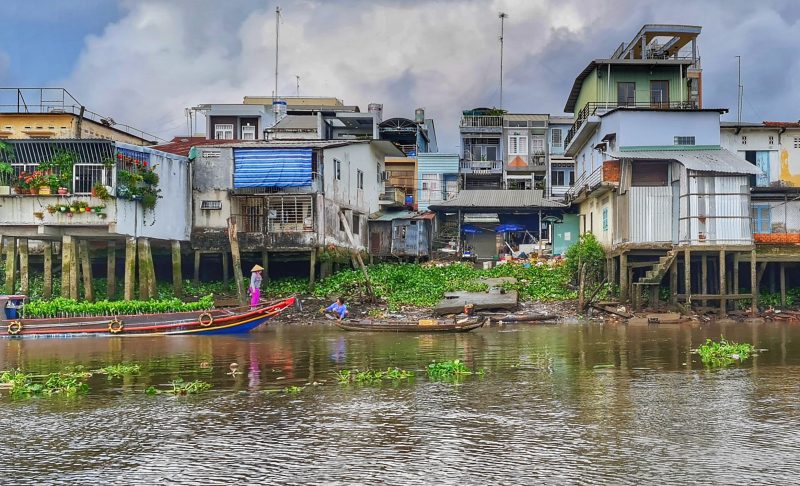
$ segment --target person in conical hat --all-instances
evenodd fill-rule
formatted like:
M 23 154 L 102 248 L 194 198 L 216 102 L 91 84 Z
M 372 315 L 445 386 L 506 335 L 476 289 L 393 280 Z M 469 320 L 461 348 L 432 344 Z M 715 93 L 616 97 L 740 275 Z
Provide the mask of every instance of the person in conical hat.
M 259 305 L 260 299 L 260 288 L 262 280 L 262 272 L 264 269 L 259 265 L 255 265 L 251 271 L 251 278 L 249 287 L 248 291 L 251 297 L 251 307 L 255 307 Z

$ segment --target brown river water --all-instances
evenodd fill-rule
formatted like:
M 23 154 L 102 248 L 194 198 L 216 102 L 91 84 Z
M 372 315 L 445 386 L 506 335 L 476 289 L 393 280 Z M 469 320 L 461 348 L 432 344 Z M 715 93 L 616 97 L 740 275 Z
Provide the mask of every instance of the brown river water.
M 468 334 L 437 335 L 346 333 L 328 324 L 271 326 L 242 337 L 89 338 L 21 340 L 0 338 L 0 369 L 17 368 L 41 374 L 80 364 L 90 369 L 121 362 L 141 364 L 140 375 L 110 380 L 97 373 L 89 379 L 90 393 L 76 398 L 11 399 L 7 391 L 0 392 L 0 484 L 462 484 L 746 484 L 796 484 L 800 473 L 800 324 L 761 324 L 632 326 L 588 323 L 551 326 L 520 325 L 484 328 Z M 767 350 L 744 364 L 721 370 L 706 370 L 690 349 L 721 334 L 730 340 L 745 341 Z M 335 370 L 391 367 L 418 370 L 414 380 L 379 386 L 340 385 L 334 378 Z M 456 383 L 430 381 L 423 369 L 432 361 L 456 358 L 486 372 L 481 376 L 469 376 Z M 146 386 L 167 384 L 175 378 L 208 380 L 214 388 L 197 396 L 144 395 Z M 296 394 L 283 389 L 317 382 Z M 240 372 L 230 376 L 230 363 L 237 362 Z

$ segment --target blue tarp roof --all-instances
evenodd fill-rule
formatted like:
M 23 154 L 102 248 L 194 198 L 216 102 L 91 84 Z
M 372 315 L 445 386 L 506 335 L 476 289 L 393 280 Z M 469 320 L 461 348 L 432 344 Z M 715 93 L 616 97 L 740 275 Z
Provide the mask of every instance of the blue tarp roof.
M 234 149 L 234 188 L 277 187 L 298 187 L 311 185 L 312 179 L 312 149 L 308 148 L 286 149 L 252 148 Z

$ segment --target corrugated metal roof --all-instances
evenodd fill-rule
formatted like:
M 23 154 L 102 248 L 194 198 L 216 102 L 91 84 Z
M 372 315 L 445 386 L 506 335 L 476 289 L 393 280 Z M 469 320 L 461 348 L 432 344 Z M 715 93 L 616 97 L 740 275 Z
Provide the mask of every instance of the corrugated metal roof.
M 408 219 L 413 218 L 419 214 L 413 211 L 401 210 L 402 211 L 397 211 L 385 213 L 379 215 L 375 217 L 370 218 L 370 221 L 392 221 L 396 219 Z
M 718 146 L 676 146 L 675 148 L 661 147 L 623 147 L 618 151 L 609 153 L 613 158 L 624 159 L 676 160 L 688 169 L 696 171 L 741 174 L 762 174 L 759 168 L 744 159 Z
M 269 130 L 317 130 L 317 117 L 312 115 L 287 115 Z
M 505 114 L 502 118 L 506 121 L 547 121 L 549 116 L 546 114 Z
M 451 200 L 435 204 L 431 204 L 428 208 L 435 209 L 482 208 L 510 209 L 529 208 L 562 208 L 567 206 L 556 201 L 544 198 L 541 190 L 492 190 L 462 190 Z

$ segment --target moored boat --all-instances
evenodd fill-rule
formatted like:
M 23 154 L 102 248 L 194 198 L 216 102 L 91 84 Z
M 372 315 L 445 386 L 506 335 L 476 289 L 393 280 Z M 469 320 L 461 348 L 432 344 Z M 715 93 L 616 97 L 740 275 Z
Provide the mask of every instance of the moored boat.
M 454 318 L 448 319 L 391 320 L 383 319 L 345 320 L 335 322 L 336 326 L 347 331 L 368 331 L 391 332 L 467 332 L 478 328 L 484 325 L 486 319 L 483 315 L 458 319 Z
M 247 333 L 276 316 L 296 303 L 296 297 L 289 297 L 278 301 L 264 304 L 254 308 L 213 309 L 204 311 L 197 311 L 149 314 L 29 319 L 16 317 L 15 312 L 10 316 L 6 313 L 0 321 L 0 336 L 21 338 L 26 337 L 114 336 L 148 336 L 161 335 L 226 334 Z M 24 296 L 4 296 L 1 300 L 16 302 L 11 308 L 16 309 Z

